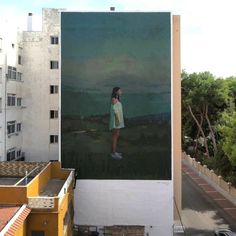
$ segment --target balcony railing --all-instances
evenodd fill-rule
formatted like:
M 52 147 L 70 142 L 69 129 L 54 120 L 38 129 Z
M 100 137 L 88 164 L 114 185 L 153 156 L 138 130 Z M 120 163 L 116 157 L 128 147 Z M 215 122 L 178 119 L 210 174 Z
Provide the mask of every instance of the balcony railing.
M 28 205 L 30 208 L 39 209 L 53 209 L 55 205 L 55 197 L 29 197 L 28 200 Z
M 62 187 L 59 193 L 54 197 L 41 196 L 35 197 L 28 197 L 28 205 L 30 208 L 37 209 L 55 209 L 60 206 L 61 202 L 63 201 L 64 197 L 68 191 L 69 188 L 73 180 L 74 176 L 74 171 L 71 171 L 65 182 Z

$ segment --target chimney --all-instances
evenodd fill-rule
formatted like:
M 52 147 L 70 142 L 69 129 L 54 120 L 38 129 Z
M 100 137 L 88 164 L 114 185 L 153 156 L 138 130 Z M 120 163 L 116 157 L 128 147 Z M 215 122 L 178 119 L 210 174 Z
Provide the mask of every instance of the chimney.
M 110 11 L 115 11 L 115 7 L 113 6 L 111 6 L 110 9 Z
M 27 26 L 27 31 L 32 31 L 32 18 L 33 14 L 32 13 L 28 13 Z

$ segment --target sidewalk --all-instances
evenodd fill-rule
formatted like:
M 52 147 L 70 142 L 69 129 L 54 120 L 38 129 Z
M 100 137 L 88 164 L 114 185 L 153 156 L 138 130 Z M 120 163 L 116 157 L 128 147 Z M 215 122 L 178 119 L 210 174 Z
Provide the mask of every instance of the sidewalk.
M 221 208 L 236 221 L 236 206 L 228 200 L 213 187 L 204 180 L 198 173 L 198 172 L 191 167 L 186 164 L 182 162 L 182 171 L 187 175 L 212 199 L 213 203 L 214 202 Z

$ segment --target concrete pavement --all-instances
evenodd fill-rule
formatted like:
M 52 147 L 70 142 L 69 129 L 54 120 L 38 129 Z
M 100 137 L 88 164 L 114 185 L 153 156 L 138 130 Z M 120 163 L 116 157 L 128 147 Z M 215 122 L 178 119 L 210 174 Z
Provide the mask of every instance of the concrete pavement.
M 236 207 L 230 202 L 226 199 L 203 179 L 199 175 L 196 171 L 189 166 L 183 163 L 182 165 L 183 175 L 182 187 L 183 193 L 183 199 L 182 220 L 184 225 L 186 229 L 185 234 L 188 235 L 213 235 L 214 230 L 218 228 L 229 228 L 236 232 Z

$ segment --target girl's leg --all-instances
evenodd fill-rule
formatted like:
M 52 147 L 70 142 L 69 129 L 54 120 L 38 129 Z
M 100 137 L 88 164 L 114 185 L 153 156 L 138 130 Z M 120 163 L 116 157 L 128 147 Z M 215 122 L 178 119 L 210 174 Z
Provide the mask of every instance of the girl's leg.
M 112 152 L 115 153 L 116 151 L 117 144 L 119 136 L 119 129 L 113 129 L 112 132 Z

